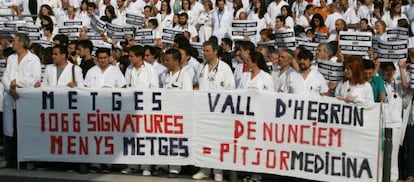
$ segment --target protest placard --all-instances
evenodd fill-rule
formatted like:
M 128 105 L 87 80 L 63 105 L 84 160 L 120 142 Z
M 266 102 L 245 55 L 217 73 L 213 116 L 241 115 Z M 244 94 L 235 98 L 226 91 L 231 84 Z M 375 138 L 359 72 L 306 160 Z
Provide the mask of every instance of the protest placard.
M 145 45 L 154 45 L 155 40 L 154 37 L 155 36 L 153 30 L 151 29 L 140 29 L 138 30 L 137 30 L 135 35 L 135 39 L 137 42 L 137 43 Z
M 318 71 L 323 75 L 326 80 L 333 81 L 342 81 L 344 77 L 344 68 L 342 63 L 340 63 L 329 61 L 319 61 L 317 62 L 318 66 Z
M 130 25 L 138 27 L 137 28 L 137 29 L 141 29 L 143 24 L 144 17 L 136 14 L 128 13 L 126 15 L 126 23 Z
M 408 28 L 400 27 L 387 27 L 386 32 L 387 41 L 393 41 L 408 40 L 409 38 L 409 32 Z
M 403 61 L 407 59 L 407 42 L 406 40 L 394 41 L 385 41 L 377 40 L 377 50 L 376 50 L 378 58 L 380 62 L 396 62 L 400 60 Z
M 339 36 L 339 47 L 341 51 L 342 54 L 347 55 L 345 54 L 352 55 L 360 55 L 364 56 L 368 55 L 368 51 L 372 48 L 372 33 L 370 32 L 365 32 L 345 31 L 340 31 Z
M 296 49 L 296 45 L 295 34 L 293 29 L 285 29 L 283 30 L 278 30 L 275 34 L 275 41 L 277 48 L 288 48 L 293 50 Z
M 182 34 L 184 32 L 176 29 L 170 28 L 163 28 L 162 30 L 162 34 L 161 39 L 163 42 L 172 44 L 174 41 L 175 36 L 178 34 Z
M 248 36 L 250 39 L 251 40 L 255 40 L 255 37 L 257 33 L 257 28 L 258 24 L 257 21 L 253 20 L 233 20 L 231 24 L 232 27 L 231 31 L 231 35 L 233 40 L 243 40 L 244 38 L 244 36 Z

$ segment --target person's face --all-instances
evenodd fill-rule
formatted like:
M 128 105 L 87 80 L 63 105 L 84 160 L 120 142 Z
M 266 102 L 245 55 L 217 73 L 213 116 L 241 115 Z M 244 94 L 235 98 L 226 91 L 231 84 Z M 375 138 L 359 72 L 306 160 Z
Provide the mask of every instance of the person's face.
M 316 58 L 319 59 L 324 60 L 328 60 L 329 58 L 328 52 L 326 50 L 324 46 L 318 46 L 317 50 L 316 51 Z
M 320 0 L 320 3 L 321 7 L 326 7 L 326 0 Z
M 94 8 L 92 7 L 88 7 L 87 10 L 88 15 L 92 15 L 94 12 Z
M 41 10 L 41 14 L 44 15 L 48 15 L 49 12 L 47 8 L 46 7 L 42 7 Z
M 345 27 L 344 23 L 340 20 L 336 20 L 335 23 L 335 27 L 338 32 L 341 31 L 343 31 Z
M 319 27 L 320 25 L 320 20 L 317 18 L 316 17 L 313 21 L 316 27 Z
M 75 15 L 75 9 L 71 7 L 70 9 L 69 7 L 67 12 L 69 17 L 73 18 Z
M 68 53 L 71 54 L 74 52 L 76 52 L 76 44 L 69 44 L 68 47 Z
M 240 55 L 243 61 L 245 61 L 250 58 L 249 53 L 249 51 L 244 49 L 240 49 Z
M 165 54 L 164 60 L 164 64 L 167 68 L 171 70 L 172 69 L 174 68 L 175 65 L 176 67 L 175 62 L 176 62 L 173 58 L 171 54 L 167 54 L 166 56 Z
M 162 12 L 163 11 L 167 11 L 168 9 L 168 5 L 166 1 L 163 1 L 161 7 Z
M 81 10 L 87 10 L 88 6 L 87 8 L 87 3 L 85 2 L 81 4 Z
M 144 60 L 148 62 L 153 62 L 154 61 L 154 57 L 151 53 L 150 50 L 147 49 L 146 51 L 145 49 Z
M 362 30 L 367 30 L 368 29 L 368 25 L 366 21 L 360 21 L 360 26 Z
M 217 50 L 214 50 L 212 46 L 208 45 L 204 46 L 203 45 L 203 49 L 204 59 L 208 62 L 210 62 L 217 58 L 216 56 L 217 54 Z
M 118 6 L 118 7 L 122 7 L 124 4 L 125 3 L 121 0 L 117 0 L 116 2 Z
M 278 63 L 281 68 L 284 68 L 290 66 L 290 65 L 292 61 L 292 59 L 288 53 L 284 51 L 280 52 L 279 56 Z
M 399 4 L 395 6 L 393 10 L 397 13 L 400 13 L 401 11 L 401 5 Z
M 274 66 L 277 66 L 279 63 L 279 55 L 276 53 L 272 53 L 270 57 L 270 60 Z
M 209 11 L 210 9 L 210 5 L 209 7 L 208 3 L 204 3 L 203 6 L 204 4 L 204 9 L 205 11 Z
M 187 23 L 187 18 L 183 16 L 181 16 L 180 15 L 179 20 L 180 25 L 186 25 Z
M 45 19 L 43 19 L 41 20 L 41 24 L 44 28 L 44 26 L 49 25 L 50 22 Z
M 281 8 L 281 13 L 283 16 L 287 16 L 288 11 L 287 10 L 285 7 L 283 8 Z
M 66 62 L 66 59 L 65 54 L 61 54 L 58 48 L 54 48 L 52 51 L 52 54 L 53 62 L 55 65 L 59 65 L 63 63 L 65 60 Z
M 375 22 L 375 29 L 377 32 L 378 33 L 383 33 L 384 31 L 383 32 L 384 28 L 381 23 L 377 22 L 376 24 Z
M 105 11 L 105 15 L 110 18 L 112 17 L 109 11 L 109 10 L 106 9 Z
M 299 59 L 299 68 L 301 72 L 310 69 L 312 61 L 309 59 L 305 59 L 301 58 L 303 59 Z
M 106 53 L 98 53 L 97 58 L 97 65 L 102 69 L 106 69 L 110 64 L 110 56 Z
M 347 66 L 346 68 L 345 66 L 344 74 L 345 72 L 345 77 L 349 79 L 353 78 L 352 77 L 352 71 L 350 67 L 351 66 Z
M 179 17 L 176 15 L 174 15 L 173 18 L 173 22 L 175 23 L 179 23 Z
M 388 67 L 383 70 L 384 79 L 387 80 L 392 80 L 394 77 L 395 71 L 392 67 Z
M 189 10 L 190 9 L 189 6 L 190 2 L 188 1 L 182 1 L 183 9 L 185 10 Z
M 224 51 L 228 51 L 229 50 L 229 46 L 225 43 L 222 41 L 221 43 L 221 47 L 222 47 Z
M 276 29 L 280 29 L 284 27 L 283 23 L 280 19 L 276 18 L 275 23 L 275 27 Z
M 258 66 L 257 65 L 257 64 L 252 62 L 252 60 L 250 59 L 248 59 L 244 61 L 246 65 L 249 69 L 251 69 Z
M 128 59 L 129 58 L 130 63 L 133 65 L 139 65 L 143 64 L 143 61 L 142 56 L 136 56 L 131 50 L 129 53 Z
M 261 5 L 260 1 L 256 1 L 255 6 L 257 7 L 255 8 L 260 8 L 261 6 Z
M 18 38 L 17 36 L 13 38 L 12 45 L 13 50 L 17 51 L 19 49 L 23 48 L 23 42 L 20 41 L 19 36 Z
M 148 18 L 152 15 L 151 14 L 150 8 L 145 8 L 144 11 L 144 15 L 147 19 Z
M 181 61 L 182 63 L 186 62 L 189 58 L 189 55 L 186 54 L 185 50 L 181 49 L 178 49 L 181 55 Z
M 374 75 L 374 69 L 365 69 L 365 73 L 368 79 L 371 79 Z
M 82 58 L 84 58 L 86 54 L 86 52 L 85 48 L 84 48 L 81 46 L 77 46 L 77 47 L 76 51 L 78 55 Z
M 219 1 L 217 5 L 219 5 L 216 7 L 220 10 L 218 11 L 223 11 L 225 6 L 225 2 L 223 1 Z

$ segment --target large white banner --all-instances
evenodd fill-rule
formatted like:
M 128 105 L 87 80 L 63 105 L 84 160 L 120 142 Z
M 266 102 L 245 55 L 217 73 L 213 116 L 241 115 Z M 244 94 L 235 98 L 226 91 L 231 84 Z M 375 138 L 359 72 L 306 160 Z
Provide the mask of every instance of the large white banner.
M 129 164 L 192 164 L 197 166 L 221 169 L 275 174 L 324 181 L 377 181 L 379 138 L 379 105 L 375 105 L 370 108 L 357 107 L 329 97 L 272 93 L 265 93 L 254 91 L 204 92 L 180 91 L 137 91 L 125 89 L 109 89 L 91 90 L 87 89 L 44 88 L 40 89 L 19 89 L 20 97 L 17 104 L 19 137 L 19 161 L 54 161 Z
M 127 89 L 101 89 L 97 90 L 81 89 L 74 90 L 45 88 L 33 90 L 19 90 L 21 97 L 18 103 L 19 117 L 19 149 L 18 153 L 20 161 L 52 161 L 127 164 L 192 164 L 191 141 L 193 117 L 191 112 L 188 108 L 192 103 L 193 99 L 186 99 L 194 93 L 190 92 L 165 92 L 135 91 Z

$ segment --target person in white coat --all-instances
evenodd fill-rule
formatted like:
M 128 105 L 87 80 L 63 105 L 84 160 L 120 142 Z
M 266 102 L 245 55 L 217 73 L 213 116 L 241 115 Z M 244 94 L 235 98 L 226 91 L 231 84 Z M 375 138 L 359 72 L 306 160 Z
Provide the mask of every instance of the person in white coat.
M 43 78 L 42 83 L 36 81 L 35 87 L 44 86 L 65 86 L 73 88 L 74 87 L 83 86 L 83 77 L 82 70 L 79 66 L 71 64 L 68 60 L 68 50 L 66 46 L 61 45 L 53 46 L 52 52 L 53 64 L 47 65 L 45 71 L 44 77 Z
M 197 74 L 198 86 L 193 88 L 203 91 L 208 91 L 231 90 L 235 88 L 235 82 L 233 74 L 229 65 L 218 59 L 218 51 L 219 47 L 215 42 L 207 41 L 203 44 L 203 48 L 205 63 L 200 65 L 198 69 Z M 206 168 L 201 168 L 197 173 L 192 176 L 193 179 L 201 179 L 208 178 L 210 174 L 210 169 Z M 223 171 L 219 169 L 214 169 L 213 172 L 215 181 L 223 181 Z
M 203 2 L 204 7 L 204 11 L 201 12 L 197 20 L 200 27 L 199 30 L 199 36 L 200 42 L 203 42 L 209 39 L 212 34 L 213 23 L 212 18 L 212 12 L 213 5 L 211 1 L 209 0 L 207 0 Z
M 242 72 L 241 79 L 238 89 L 246 89 L 255 90 L 268 91 L 272 92 L 274 91 L 274 87 L 272 77 L 269 73 L 270 71 L 267 65 L 263 56 L 260 52 L 254 51 L 248 54 L 244 54 L 243 47 L 242 48 L 242 56 L 245 61 L 245 63 L 249 69 L 250 70 L 246 72 Z
M 155 89 L 159 88 L 159 81 L 157 72 L 155 68 L 151 64 L 144 61 L 145 52 L 145 48 L 139 45 L 135 45 L 130 47 L 129 52 L 129 57 L 130 65 L 127 67 L 125 75 L 127 83 L 127 87 L 137 89 Z M 129 166 L 121 171 L 122 174 L 126 174 L 136 172 L 140 169 L 138 165 L 127 165 Z M 142 175 L 145 176 L 151 176 L 151 165 L 142 165 L 141 168 L 143 170 Z
M 162 1 L 161 5 L 161 9 L 159 13 L 156 16 L 156 18 L 158 22 L 157 35 L 162 35 L 162 29 L 165 28 L 172 28 L 173 24 L 173 18 L 174 14 L 173 14 L 170 6 L 168 2 L 166 1 Z
M 96 65 L 90 69 L 88 71 L 85 77 L 84 84 L 86 87 L 99 88 L 121 88 L 126 87 L 126 83 L 125 78 L 119 68 L 115 66 L 110 64 L 110 58 L 111 54 L 109 48 L 99 48 L 96 52 L 97 57 L 96 61 Z
M 386 99 L 385 112 L 384 116 L 385 120 L 385 128 L 390 128 L 392 131 L 392 141 L 391 164 L 391 181 L 397 181 L 399 176 L 399 170 L 398 159 L 402 133 L 404 125 L 403 124 L 403 110 L 405 109 L 404 98 L 407 93 L 408 85 L 408 81 L 407 77 L 406 70 L 408 64 L 404 61 L 398 61 L 399 70 L 400 74 L 397 74 L 395 65 L 391 62 L 385 62 L 381 63 L 382 77 L 383 75 L 387 95 Z
M 3 102 L 4 106 L 3 117 L 4 144 L 5 162 L 0 166 L 8 166 L 17 160 L 15 148 L 17 144 L 16 131 L 13 126 L 15 123 L 15 113 L 13 110 L 15 107 L 15 102 L 19 97 L 16 88 L 27 88 L 34 87 L 35 82 L 40 81 L 41 77 L 41 62 L 37 56 L 29 51 L 30 43 L 29 37 L 25 34 L 21 33 L 16 33 L 13 39 L 12 46 L 16 53 L 8 57 L 7 64 L 2 80 L 4 88 L 4 98 Z
M 347 81 L 340 83 L 337 87 L 335 91 L 335 96 L 340 100 L 350 103 L 356 104 L 362 106 L 369 106 L 374 103 L 374 99 L 373 92 L 371 86 L 368 81 L 368 79 L 364 73 L 364 68 L 361 57 L 353 56 L 352 58 L 347 60 L 344 65 L 345 69 L 344 73 Z
M 218 40 L 220 40 L 225 37 L 230 37 L 231 27 L 231 23 L 233 20 L 233 16 L 232 11 L 226 8 L 225 7 L 225 0 L 216 0 L 216 5 L 217 9 L 213 12 L 213 35 L 215 35 L 216 36 Z

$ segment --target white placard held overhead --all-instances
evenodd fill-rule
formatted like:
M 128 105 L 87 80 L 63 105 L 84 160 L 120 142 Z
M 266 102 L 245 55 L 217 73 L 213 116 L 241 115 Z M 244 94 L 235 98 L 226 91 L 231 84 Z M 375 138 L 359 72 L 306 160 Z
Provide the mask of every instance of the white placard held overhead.
M 368 51 L 372 46 L 372 33 L 370 32 L 364 32 L 344 31 L 340 31 L 339 36 L 339 47 L 341 51 L 342 54 L 357 55 L 368 55 Z
M 377 47 L 378 45 L 377 51 L 377 55 L 380 62 L 398 62 L 399 60 L 403 61 L 407 59 L 407 49 L 408 45 L 407 41 L 402 40 L 398 41 L 385 41 L 377 40 Z

